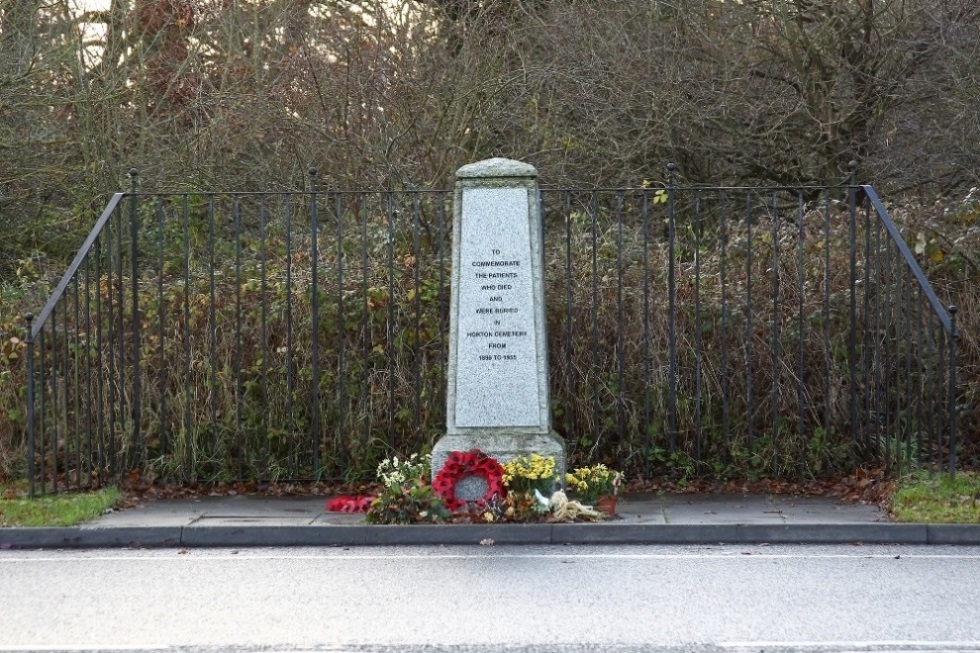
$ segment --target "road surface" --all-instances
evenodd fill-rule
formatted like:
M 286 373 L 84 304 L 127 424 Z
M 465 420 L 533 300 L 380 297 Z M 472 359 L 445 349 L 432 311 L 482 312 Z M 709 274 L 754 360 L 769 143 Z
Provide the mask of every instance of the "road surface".
M 616 653 L 686 651 L 712 653 L 896 651 L 980 651 L 980 547 L 819 546 L 609 547 L 505 547 L 489 544 L 477 547 L 436 547 L 210 550 L 0 551 L 0 651 L 232 651 L 489 652 L 607 651 Z

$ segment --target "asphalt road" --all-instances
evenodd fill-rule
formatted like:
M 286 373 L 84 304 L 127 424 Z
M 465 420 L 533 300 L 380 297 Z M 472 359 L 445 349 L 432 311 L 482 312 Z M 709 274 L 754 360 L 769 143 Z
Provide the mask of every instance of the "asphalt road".
M 485 547 L 208 550 L 0 551 L 0 651 L 22 650 L 327 651 L 487 652 L 684 651 L 715 653 L 889 651 L 980 651 L 980 547 L 770 546 L 666 547 Z

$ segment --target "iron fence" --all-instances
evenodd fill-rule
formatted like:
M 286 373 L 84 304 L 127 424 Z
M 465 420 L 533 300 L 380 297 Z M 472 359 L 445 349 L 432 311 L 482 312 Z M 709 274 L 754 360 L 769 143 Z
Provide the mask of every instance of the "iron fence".
M 355 480 L 370 477 L 380 456 L 426 449 L 444 430 L 452 192 L 338 192 L 311 186 L 301 193 L 142 193 L 134 188 L 112 198 L 42 311 L 28 321 L 27 460 L 32 494 L 100 485 L 132 470 L 170 480 Z M 568 441 L 572 462 L 601 459 L 637 474 L 808 475 L 865 464 L 956 470 L 956 309 L 944 309 L 871 186 L 803 188 L 681 188 L 671 183 L 661 189 L 545 190 L 541 193 L 553 412 L 556 428 Z

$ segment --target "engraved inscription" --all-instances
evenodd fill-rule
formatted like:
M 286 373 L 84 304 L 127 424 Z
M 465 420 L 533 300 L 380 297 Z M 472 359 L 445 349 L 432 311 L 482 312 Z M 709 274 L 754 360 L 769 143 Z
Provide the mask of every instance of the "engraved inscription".
M 527 188 L 472 188 L 463 191 L 459 258 L 456 402 L 456 425 L 465 427 L 492 426 L 533 426 L 539 422 L 537 363 Z

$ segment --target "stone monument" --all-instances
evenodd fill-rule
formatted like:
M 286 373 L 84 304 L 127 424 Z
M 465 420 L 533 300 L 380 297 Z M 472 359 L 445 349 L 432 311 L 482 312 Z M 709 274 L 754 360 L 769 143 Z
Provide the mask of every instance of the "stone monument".
M 542 225 L 536 168 L 518 161 L 496 158 L 463 166 L 457 172 L 454 206 L 447 406 L 447 434 L 434 445 L 432 463 L 433 475 L 441 470 L 450 452 L 478 449 L 503 463 L 521 454 L 535 453 L 555 457 L 558 480 L 565 479 L 565 442 L 551 427 L 549 376 L 545 315 Z M 486 489 L 483 478 L 473 477 L 459 481 L 456 497 L 469 501 L 483 496 Z

